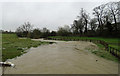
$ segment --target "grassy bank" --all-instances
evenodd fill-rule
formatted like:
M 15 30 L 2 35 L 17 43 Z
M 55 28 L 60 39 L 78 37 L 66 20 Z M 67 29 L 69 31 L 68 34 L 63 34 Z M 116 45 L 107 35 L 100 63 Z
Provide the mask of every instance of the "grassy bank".
M 93 37 L 66 37 L 56 36 L 52 36 L 48 38 L 58 38 L 71 39 L 87 39 L 98 40 L 102 40 L 108 43 L 109 45 L 110 46 L 115 48 L 120 49 L 118 44 L 120 44 L 120 41 L 119 43 L 117 38 L 107 38 Z M 95 50 L 91 49 L 87 49 L 90 51 L 94 54 L 100 57 L 110 60 L 117 62 L 118 62 L 118 58 L 117 58 L 108 52 L 103 49 L 105 49 L 103 45 L 96 43 L 95 43 L 99 48 Z
M 17 34 L 2 34 L 2 61 L 6 61 L 8 59 L 14 58 L 14 57 L 22 55 L 24 52 L 25 54 L 25 50 L 29 49 L 31 47 L 36 47 L 42 44 L 47 44 L 48 42 L 34 41 L 30 39 L 22 38 L 24 39 L 20 38 L 19 38 L 15 35 Z
M 117 62 L 119 61 L 117 57 L 113 56 L 112 54 L 107 51 L 105 51 L 105 49 L 103 45 L 96 43 L 95 43 L 99 48 L 95 50 L 91 49 L 87 49 L 90 51 L 94 54 L 100 57 L 110 60 Z

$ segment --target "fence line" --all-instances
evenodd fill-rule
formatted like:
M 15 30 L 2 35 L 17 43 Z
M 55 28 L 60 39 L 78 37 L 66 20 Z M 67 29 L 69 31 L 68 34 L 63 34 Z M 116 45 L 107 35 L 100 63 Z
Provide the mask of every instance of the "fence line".
M 59 38 L 46 38 L 44 39 L 53 40 L 60 40 L 73 41 L 87 41 L 101 44 L 102 45 L 105 47 L 105 51 L 107 51 L 111 53 L 111 54 L 115 56 L 119 59 L 120 59 L 120 50 L 112 47 L 110 46 L 109 45 L 107 42 L 100 40 L 86 39 L 73 39 Z

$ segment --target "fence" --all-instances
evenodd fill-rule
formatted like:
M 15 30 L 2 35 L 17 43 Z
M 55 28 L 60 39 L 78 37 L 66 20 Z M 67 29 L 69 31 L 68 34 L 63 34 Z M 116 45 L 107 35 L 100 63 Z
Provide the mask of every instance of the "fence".
M 44 39 L 53 40 L 60 40 L 73 41 L 87 41 L 101 44 L 102 45 L 105 47 L 105 51 L 107 51 L 111 53 L 111 54 L 115 56 L 119 59 L 120 59 L 120 50 L 112 47 L 110 46 L 109 45 L 107 42 L 101 40 L 97 40 L 87 39 L 73 39 L 59 38 L 46 38 Z

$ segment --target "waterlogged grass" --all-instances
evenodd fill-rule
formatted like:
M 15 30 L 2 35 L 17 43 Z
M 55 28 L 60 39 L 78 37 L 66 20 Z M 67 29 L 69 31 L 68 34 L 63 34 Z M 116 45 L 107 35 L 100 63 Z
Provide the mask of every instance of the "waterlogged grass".
M 100 50 L 101 49 L 97 50 L 93 50 L 95 51 L 91 50 L 91 51 L 94 55 L 95 54 L 100 57 L 110 60 L 117 62 L 118 62 L 118 58 L 117 58 L 106 51 Z
M 108 38 L 94 37 L 68 37 L 56 36 L 52 36 L 48 38 L 58 38 L 71 39 L 88 39 L 97 40 L 101 40 L 106 42 L 110 45 L 109 46 L 113 47 L 117 49 L 120 49 L 119 45 L 120 47 L 120 42 L 118 38 Z M 91 49 L 86 49 L 92 52 L 94 54 L 100 57 L 110 60 L 117 62 L 119 62 L 118 58 L 117 58 L 111 54 L 107 51 L 105 51 L 105 47 L 102 45 L 98 43 L 95 43 L 99 48 L 95 50 Z
M 19 38 L 15 35 L 17 34 L 2 34 L 2 61 L 6 61 L 8 59 L 14 58 L 14 57 L 22 55 L 22 54 L 26 52 L 24 51 L 32 47 L 36 47 L 42 44 L 48 44 L 48 42 L 34 41 L 28 38 L 25 38 L 21 39 L 23 38 Z
M 111 54 L 107 51 L 103 50 L 105 49 L 103 45 L 96 43 L 95 43 L 99 48 L 95 50 L 89 49 L 88 50 L 92 52 L 94 54 L 100 57 L 110 60 L 117 62 L 119 62 L 118 58 L 117 58 Z

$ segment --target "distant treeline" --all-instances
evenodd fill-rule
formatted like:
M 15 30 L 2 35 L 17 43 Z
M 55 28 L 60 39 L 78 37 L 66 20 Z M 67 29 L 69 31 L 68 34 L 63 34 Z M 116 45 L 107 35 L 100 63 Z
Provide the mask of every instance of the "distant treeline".
M 0 33 L 5 34 L 15 34 L 17 32 L 9 31 L 0 30 Z
M 40 29 L 39 28 L 33 29 L 32 25 L 28 22 L 17 28 L 16 32 L 17 34 L 17 36 L 22 37 L 39 38 L 43 37 L 42 38 L 50 36 L 79 36 L 96 37 L 120 37 L 120 2 L 108 2 L 110 3 L 100 5 L 100 6 L 94 8 L 93 10 L 93 14 L 94 18 L 90 18 L 89 14 L 85 9 L 81 8 L 81 9 L 78 16 L 77 17 L 73 22 L 74 23 L 70 25 L 66 25 L 63 27 L 59 27 L 57 31 L 50 31 L 50 30 L 46 28 Z

